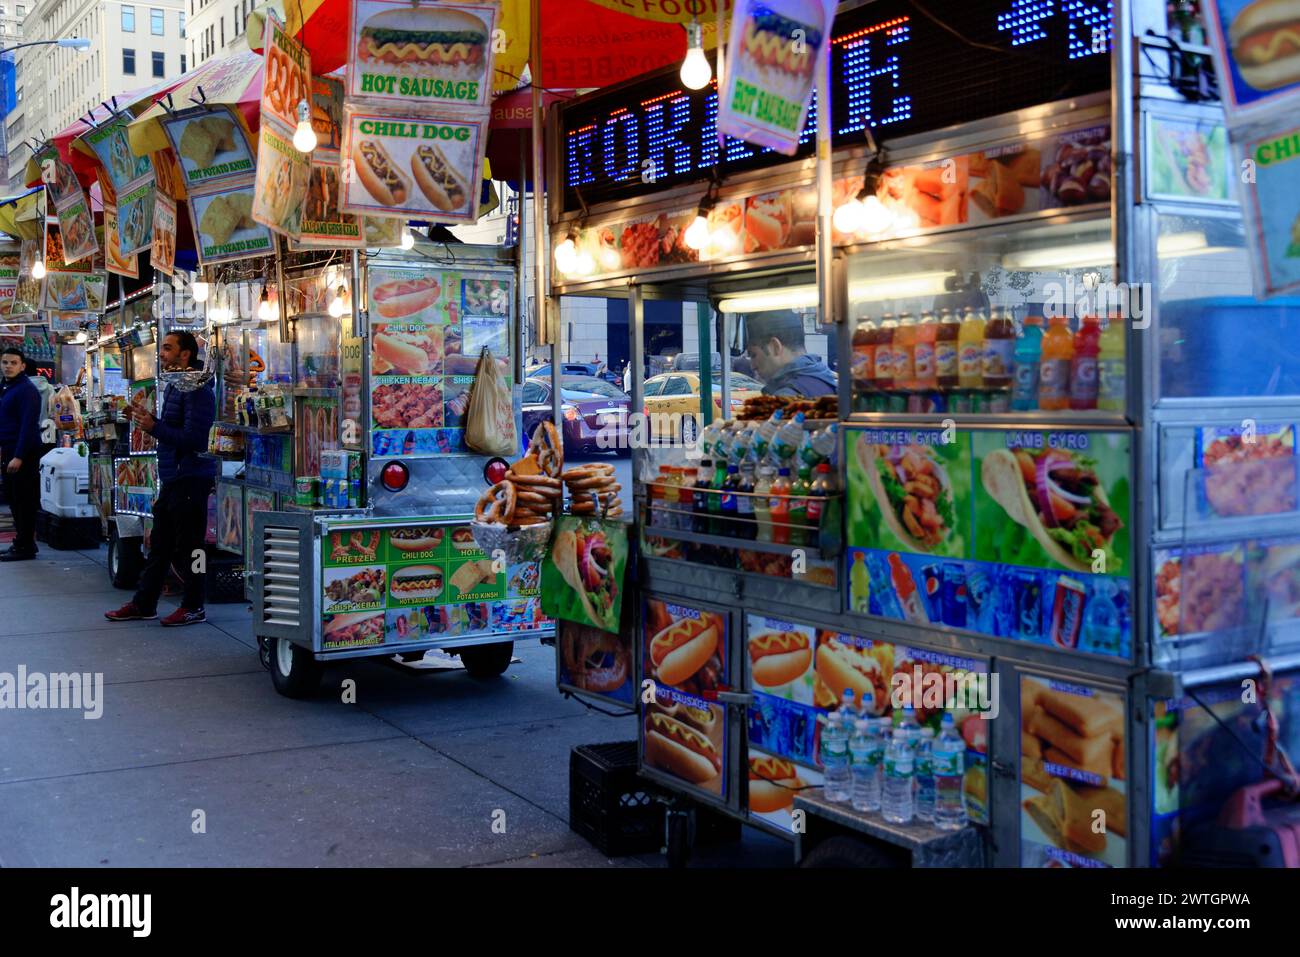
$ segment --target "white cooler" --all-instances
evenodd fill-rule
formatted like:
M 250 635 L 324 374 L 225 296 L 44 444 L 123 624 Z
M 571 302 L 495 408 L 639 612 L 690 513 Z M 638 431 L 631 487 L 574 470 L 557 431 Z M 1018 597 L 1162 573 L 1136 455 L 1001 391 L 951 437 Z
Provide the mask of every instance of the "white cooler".
M 98 514 L 89 499 L 89 457 L 79 454 L 76 448 L 57 448 L 45 455 L 40 461 L 41 509 L 50 514 L 64 518 L 93 518 Z

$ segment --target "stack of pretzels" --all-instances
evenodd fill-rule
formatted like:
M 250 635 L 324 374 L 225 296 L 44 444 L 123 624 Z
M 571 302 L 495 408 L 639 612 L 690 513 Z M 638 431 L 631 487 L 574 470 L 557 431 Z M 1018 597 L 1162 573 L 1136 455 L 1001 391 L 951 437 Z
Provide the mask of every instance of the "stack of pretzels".
M 558 509 L 562 495 L 560 474 L 563 468 L 563 452 L 557 431 L 552 422 L 546 421 L 539 425 L 532 438 L 528 454 L 511 465 L 503 480 L 487 490 L 476 505 L 475 516 L 479 523 L 504 525 L 508 527 L 526 527 L 547 522 Z
M 567 487 L 569 495 L 569 513 L 575 515 L 609 518 L 622 516 L 621 487 L 616 480 L 614 466 L 607 464 L 589 464 L 566 470 L 561 476 Z

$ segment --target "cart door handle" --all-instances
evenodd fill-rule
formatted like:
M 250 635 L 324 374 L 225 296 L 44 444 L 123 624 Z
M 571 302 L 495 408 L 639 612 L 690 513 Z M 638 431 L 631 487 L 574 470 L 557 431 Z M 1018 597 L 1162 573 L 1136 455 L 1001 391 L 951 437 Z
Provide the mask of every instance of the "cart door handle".
M 724 704 L 745 707 L 751 706 L 753 702 L 753 695 L 749 693 L 743 693 L 739 692 L 718 690 L 715 693 L 716 700 Z

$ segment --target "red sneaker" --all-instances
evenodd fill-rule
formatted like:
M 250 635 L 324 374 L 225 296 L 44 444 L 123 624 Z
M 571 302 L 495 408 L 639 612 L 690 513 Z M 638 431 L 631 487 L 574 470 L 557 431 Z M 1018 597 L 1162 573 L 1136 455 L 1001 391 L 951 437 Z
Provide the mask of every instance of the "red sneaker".
M 205 609 L 192 609 L 178 608 L 176 611 L 163 618 L 159 623 L 165 627 L 176 627 L 202 623 L 206 621 Z
M 110 621 L 153 620 L 157 618 L 156 611 L 147 613 L 139 608 L 134 602 L 128 602 L 119 609 L 105 613 L 105 618 Z

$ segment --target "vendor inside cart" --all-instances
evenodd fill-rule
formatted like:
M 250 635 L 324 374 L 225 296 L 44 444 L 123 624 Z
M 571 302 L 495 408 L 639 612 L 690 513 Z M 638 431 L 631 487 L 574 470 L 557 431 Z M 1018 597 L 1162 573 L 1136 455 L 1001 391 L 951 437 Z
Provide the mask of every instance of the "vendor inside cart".
M 752 364 L 754 375 L 764 383 L 763 394 L 770 395 L 816 397 L 836 393 L 838 388 L 836 375 L 821 358 L 806 352 L 804 327 L 801 317 L 791 310 L 752 315 L 746 318 L 747 347 L 746 355 Z

